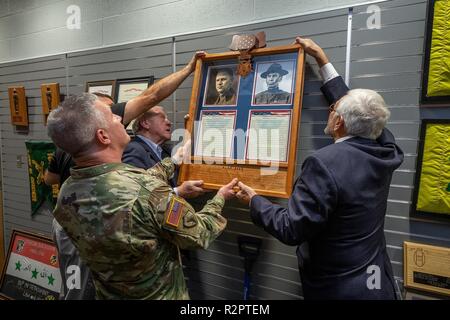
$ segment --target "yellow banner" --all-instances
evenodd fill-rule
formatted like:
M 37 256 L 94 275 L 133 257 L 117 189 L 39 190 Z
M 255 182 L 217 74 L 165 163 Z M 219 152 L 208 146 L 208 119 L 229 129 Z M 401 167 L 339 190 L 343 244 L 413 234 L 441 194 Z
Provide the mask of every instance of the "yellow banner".
M 417 210 L 426 212 L 450 214 L 450 124 L 427 124 L 424 146 L 422 166 L 420 180 L 419 191 L 417 205 Z
M 445 96 L 450 95 L 450 29 L 449 25 L 450 17 L 450 0 L 441 0 L 435 2 L 434 11 L 431 49 L 430 56 L 428 86 L 427 95 L 431 97 L 434 96 Z

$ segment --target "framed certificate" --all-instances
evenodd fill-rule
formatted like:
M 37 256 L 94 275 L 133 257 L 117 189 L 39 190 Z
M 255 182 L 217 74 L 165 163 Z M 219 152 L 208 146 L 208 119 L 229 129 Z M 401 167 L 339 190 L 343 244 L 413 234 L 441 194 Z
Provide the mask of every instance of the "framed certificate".
M 304 75 L 304 53 L 299 44 L 269 48 L 255 49 L 250 52 L 252 59 L 252 70 L 246 77 L 237 74 L 239 52 L 230 52 L 215 54 L 208 54 L 197 62 L 190 103 L 189 117 L 185 124 L 192 141 L 191 162 L 181 165 L 179 183 L 188 180 L 203 180 L 206 188 L 218 189 L 235 177 L 255 189 L 258 194 L 286 198 L 290 197 L 295 175 L 297 140 L 302 102 Z
M 236 110 L 224 110 L 208 111 L 202 110 L 200 119 L 195 148 L 195 156 L 198 156 L 208 158 L 232 158 L 232 153 L 233 138 L 236 121 Z
M 289 148 L 291 110 L 251 110 L 250 112 L 246 143 L 246 160 L 268 161 L 287 162 L 287 159 Z
M 57 249 L 55 244 L 49 239 L 40 235 L 14 230 L 12 234 L 5 264 L 1 277 L 0 286 L 0 296 L 7 299 L 20 300 L 58 300 L 61 288 L 62 281 L 60 273 Z
M 103 81 L 97 81 L 87 82 L 86 85 L 85 92 L 92 93 L 96 92 L 99 93 L 105 94 L 110 96 L 114 99 L 116 83 L 116 80 L 105 80 Z
M 138 96 L 154 83 L 154 79 L 153 75 L 148 77 L 139 78 L 121 79 L 117 80 L 116 85 L 116 91 L 115 89 L 116 94 L 115 99 L 116 103 L 126 102 Z M 128 125 L 126 129 L 129 135 L 133 136 L 133 132 L 132 128 L 135 120 L 132 120 Z
M 117 80 L 116 83 L 115 99 L 116 103 L 126 102 L 139 95 L 144 91 L 151 85 L 153 84 L 154 80 L 154 76 L 149 76 L 149 77 L 122 79 Z

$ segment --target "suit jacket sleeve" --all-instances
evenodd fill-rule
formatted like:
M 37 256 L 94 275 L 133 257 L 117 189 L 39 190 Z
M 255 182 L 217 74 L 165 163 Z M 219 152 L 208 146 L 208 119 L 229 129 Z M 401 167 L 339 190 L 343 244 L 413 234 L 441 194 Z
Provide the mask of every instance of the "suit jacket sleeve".
M 292 196 L 290 197 L 287 209 L 275 204 L 273 204 L 262 196 L 257 196 L 253 197 L 250 205 L 250 209 L 252 219 L 255 224 L 263 227 L 265 231 L 269 233 L 285 244 L 292 245 L 298 245 L 310 239 L 324 227 L 328 220 L 329 214 L 333 212 L 337 204 L 337 187 L 333 177 L 327 168 L 318 158 L 311 156 L 305 160 L 302 168 L 302 172 L 295 184 Z
M 149 166 L 146 159 L 147 155 L 147 153 L 143 150 L 137 150 L 142 147 L 129 143 L 124 151 L 122 158 L 122 162 L 125 163 L 144 169 L 148 169 L 150 167 Z
M 336 102 L 342 97 L 350 90 L 345 83 L 342 77 L 338 75 L 338 77 L 332 79 L 326 83 L 321 87 L 321 91 L 322 91 L 329 104 L 335 103 Z

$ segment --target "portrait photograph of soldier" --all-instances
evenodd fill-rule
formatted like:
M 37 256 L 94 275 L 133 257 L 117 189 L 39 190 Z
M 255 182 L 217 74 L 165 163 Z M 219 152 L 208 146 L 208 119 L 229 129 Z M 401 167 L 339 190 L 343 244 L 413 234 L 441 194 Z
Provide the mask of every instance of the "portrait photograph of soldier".
M 227 65 L 225 66 L 213 66 L 209 67 L 207 76 L 205 93 L 204 98 L 204 105 L 237 106 L 237 97 L 239 89 L 240 76 L 235 73 L 236 65 Z
M 294 66 L 296 62 L 292 60 L 290 61 L 275 61 L 260 63 L 256 63 L 255 80 L 252 99 L 252 105 L 292 104 L 293 80 L 293 76 L 295 72 Z

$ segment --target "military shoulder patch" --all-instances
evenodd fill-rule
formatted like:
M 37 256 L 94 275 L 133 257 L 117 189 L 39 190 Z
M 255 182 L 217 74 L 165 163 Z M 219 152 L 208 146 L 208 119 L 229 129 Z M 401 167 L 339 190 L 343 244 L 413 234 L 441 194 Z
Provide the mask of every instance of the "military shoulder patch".
M 165 225 L 176 228 L 180 227 L 179 226 L 183 211 L 183 209 L 185 205 L 184 200 L 176 196 L 173 196 L 167 207 L 165 215 Z

